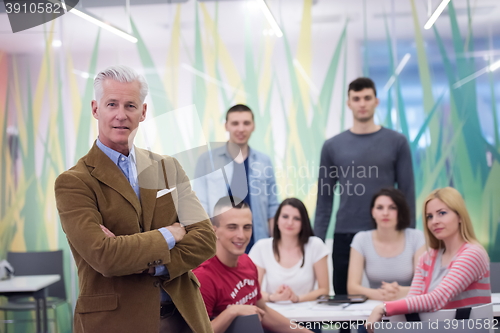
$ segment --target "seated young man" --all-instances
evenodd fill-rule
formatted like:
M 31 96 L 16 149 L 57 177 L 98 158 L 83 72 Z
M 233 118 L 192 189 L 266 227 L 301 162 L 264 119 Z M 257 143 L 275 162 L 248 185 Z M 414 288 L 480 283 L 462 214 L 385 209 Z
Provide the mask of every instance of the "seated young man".
M 193 271 L 201 283 L 201 291 L 214 333 L 221 333 L 225 331 L 236 317 L 255 314 L 259 316 L 263 326 L 268 330 L 276 332 L 296 332 L 296 325 L 291 325 L 290 320 L 268 307 L 261 297 L 257 268 L 245 253 L 246 247 L 250 240 L 252 232 L 252 214 L 247 204 L 241 200 L 240 204 L 233 207 L 229 197 L 219 199 L 214 209 L 213 226 L 217 237 L 216 248 L 216 256 L 206 261 Z M 301 332 L 310 332 L 309 330 L 301 328 Z

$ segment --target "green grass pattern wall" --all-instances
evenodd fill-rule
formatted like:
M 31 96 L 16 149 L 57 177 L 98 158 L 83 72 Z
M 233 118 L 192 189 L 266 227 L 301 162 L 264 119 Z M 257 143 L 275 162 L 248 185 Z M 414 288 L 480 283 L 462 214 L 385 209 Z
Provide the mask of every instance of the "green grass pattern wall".
M 333 39 L 335 45 L 317 95 L 311 94 L 309 88 L 294 66 L 294 59 L 298 59 L 307 73 L 313 67 L 312 40 L 312 0 L 304 0 L 300 35 L 291 37 L 285 28 L 282 40 L 261 35 L 261 47 L 257 52 L 252 46 L 253 23 L 248 16 L 245 22 L 243 70 L 238 70 L 230 51 L 217 29 L 220 16 L 211 14 L 202 2 L 196 4 L 194 36 L 185 36 L 181 28 L 182 5 L 176 5 L 175 18 L 171 26 L 170 45 L 165 61 L 172 70 L 168 74 L 148 69 L 146 76 L 150 86 L 165 93 L 151 96 L 156 115 L 183 106 L 178 104 L 176 82 L 179 78 L 181 38 L 194 38 L 195 47 L 192 67 L 245 92 L 239 95 L 213 85 L 196 76 L 192 86 L 192 102 L 196 107 L 208 141 L 224 141 L 224 133 L 210 125 L 214 122 L 221 122 L 221 111 L 236 103 L 247 103 L 254 107 L 257 126 L 250 145 L 274 157 L 276 163 L 297 168 L 312 162 L 318 164 L 321 147 L 326 137 L 326 127 L 332 108 L 340 109 L 339 128 L 344 131 L 345 119 L 350 116 L 345 106 L 345 97 L 339 106 L 332 103 L 334 90 L 346 95 L 346 68 L 350 55 L 347 51 L 350 24 L 349 20 Z M 65 237 L 60 227 L 53 192 L 55 178 L 88 151 L 90 142 L 96 135 L 88 104 L 93 98 L 93 78 L 88 78 L 83 89 L 79 89 L 72 68 L 72 54 L 66 54 L 62 66 L 52 47 L 53 22 L 46 24 L 44 55 L 31 62 L 24 57 L 0 52 L 0 131 L 0 258 L 4 258 L 8 250 L 31 251 L 64 248 L 67 262 L 66 277 L 70 277 L 70 255 Z M 418 207 L 433 188 L 453 185 L 464 195 L 479 240 L 488 250 L 492 261 L 500 261 L 500 147 L 498 115 L 496 108 L 495 81 L 490 73 L 491 105 L 495 131 L 494 144 L 488 143 L 481 130 L 475 79 L 455 89 L 454 83 L 476 72 L 475 59 L 469 55 L 474 45 L 471 23 L 467 31 L 460 31 L 452 2 L 448 5 L 453 47 L 452 52 L 447 51 L 438 29 L 433 29 L 450 92 L 436 95 L 432 90 L 433 80 L 414 0 L 408 0 L 413 8 L 414 39 L 423 96 L 422 103 L 426 118 L 415 137 L 410 138 L 404 98 L 401 87 L 406 83 L 398 78 L 388 93 L 388 109 L 397 109 L 397 124 L 393 124 L 390 114 L 380 122 L 385 126 L 401 131 L 409 140 L 413 155 Z M 294 179 L 286 174 L 278 178 L 278 184 L 289 189 L 306 202 L 312 216 L 315 207 L 316 178 L 314 174 Z M 272 112 L 280 112 L 286 115 L 287 142 L 283 160 L 278 160 L 272 135 L 273 127 Z M 141 35 L 141 28 L 131 19 L 133 34 L 138 37 L 137 50 L 143 67 L 149 69 L 157 67 Z M 289 70 L 287 79 L 280 78 L 272 65 L 272 54 L 278 42 L 285 48 L 284 62 Z M 96 73 L 100 49 L 100 34 L 96 34 L 87 73 Z M 423 149 L 418 144 L 423 135 L 430 135 L 430 144 Z M 281 109 L 270 108 L 272 98 L 280 101 Z M 63 103 L 63 83 L 71 104 Z M 396 68 L 394 59 L 390 59 L 389 76 Z M 417 209 L 417 222 L 421 229 L 421 211 Z M 363 59 L 368 59 L 370 50 L 364 47 Z M 71 164 L 66 163 L 68 154 L 75 157 Z M 368 65 L 358 71 L 369 75 Z M 391 37 L 387 32 L 387 46 L 391 48 Z M 177 144 L 170 141 L 160 143 L 165 146 Z M 369 35 L 365 26 L 365 46 Z M 294 51 L 291 41 L 299 41 Z M 333 215 L 330 233 L 336 219 Z M 68 281 L 68 292 L 72 283 Z M 50 115 L 46 120 L 47 109 Z

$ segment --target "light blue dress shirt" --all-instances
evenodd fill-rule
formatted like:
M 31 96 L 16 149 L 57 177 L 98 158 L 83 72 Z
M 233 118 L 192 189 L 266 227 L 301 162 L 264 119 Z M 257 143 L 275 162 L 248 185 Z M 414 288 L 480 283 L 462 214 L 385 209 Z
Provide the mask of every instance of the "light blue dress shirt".
M 135 148 L 136 147 L 132 146 L 128 157 L 104 145 L 98 138 L 96 143 L 99 148 L 116 164 L 123 173 L 128 180 L 134 191 L 139 199 L 140 201 L 140 195 L 137 172 L 136 163 L 135 152 Z M 171 249 L 176 245 L 175 239 L 171 232 L 165 228 L 160 228 L 159 231 L 161 232 L 169 246 L 169 249 Z

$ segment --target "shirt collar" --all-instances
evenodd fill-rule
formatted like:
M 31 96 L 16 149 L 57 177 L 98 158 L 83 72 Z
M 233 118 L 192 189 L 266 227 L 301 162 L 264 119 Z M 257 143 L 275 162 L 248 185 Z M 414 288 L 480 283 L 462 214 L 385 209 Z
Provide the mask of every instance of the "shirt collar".
M 97 138 L 97 140 L 96 145 L 114 162 L 117 166 L 118 164 L 119 160 L 123 155 L 126 159 L 128 157 L 126 156 L 121 153 L 114 150 L 110 148 L 105 145 Z M 130 161 L 134 164 L 136 164 L 135 147 L 133 144 L 129 154 Z
M 220 155 L 225 155 L 231 159 L 233 159 L 233 158 L 229 152 L 228 149 L 228 143 L 230 142 L 227 142 L 224 147 L 226 149 L 223 149 L 220 153 Z M 251 155 L 253 155 L 253 151 L 250 147 L 249 145 L 248 148 L 249 149 L 247 158 Z M 251 156 L 253 157 L 255 156 Z
M 135 164 L 136 164 L 135 147 L 133 144 L 132 147 L 129 153 L 129 157 L 132 163 Z

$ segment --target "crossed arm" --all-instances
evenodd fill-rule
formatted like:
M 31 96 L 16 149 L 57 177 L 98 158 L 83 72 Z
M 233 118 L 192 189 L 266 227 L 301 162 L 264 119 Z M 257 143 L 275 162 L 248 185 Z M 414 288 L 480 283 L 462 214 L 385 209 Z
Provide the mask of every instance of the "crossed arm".
M 132 274 L 146 270 L 155 265 L 165 264 L 169 270 L 171 280 L 194 268 L 214 254 L 215 250 L 215 238 L 210 222 L 202 219 L 197 223 L 193 223 L 185 228 L 187 235 L 183 237 L 182 242 L 170 250 L 161 232 L 157 230 L 113 237 L 107 237 L 100 226 L 103 225 L 103 216 L 100 209 L 106 209 L 102 201 L 98 203 L 96 191 L 93 187 L 90 177 L 79 176 L 74 172 L 67 172 L 58 177 L 55 184 L 56 200 L 63 228 L 71 245 L 87 264 L 104 276 L 120 276 Z M 122 209 L 130 209 L 132 216 L 136 214 L 132 207 L 127 206 Z M 191 190 L 188 194 L 194 196 Z M 114 218 L 119 218 L 118 216 L 110 215 Z

